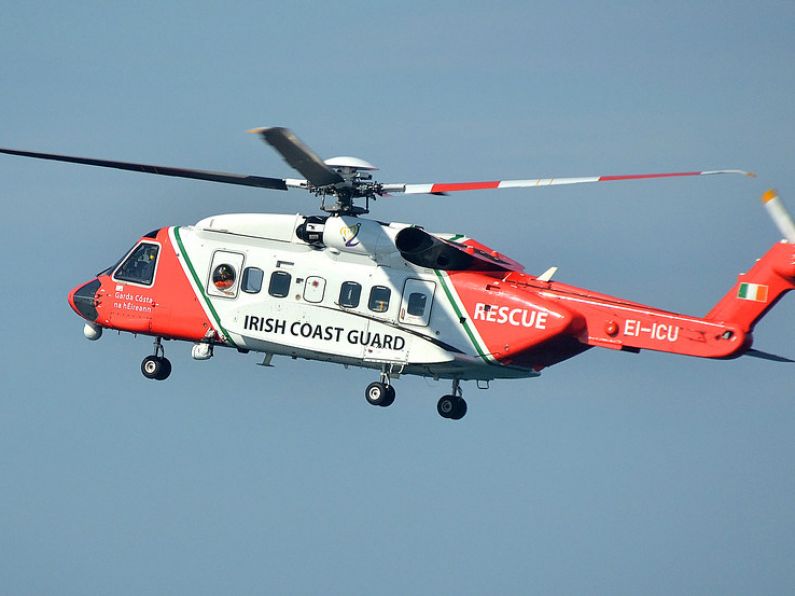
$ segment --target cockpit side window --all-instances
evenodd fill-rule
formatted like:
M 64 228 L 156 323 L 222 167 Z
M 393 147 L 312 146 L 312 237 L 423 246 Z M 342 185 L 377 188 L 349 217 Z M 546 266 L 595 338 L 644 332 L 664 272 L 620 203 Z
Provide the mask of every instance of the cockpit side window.
M 156 263 L 159 250 L 159 246 L 155 244 L 145 243 L 140 243 L 115 272 L 114 279 L 148 286 L 153 284 Z

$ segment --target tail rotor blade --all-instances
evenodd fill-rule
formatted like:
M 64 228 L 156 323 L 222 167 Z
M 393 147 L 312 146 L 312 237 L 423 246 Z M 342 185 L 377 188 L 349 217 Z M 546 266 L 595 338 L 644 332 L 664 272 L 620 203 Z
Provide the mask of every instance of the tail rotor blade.
M 773 221 L 776 225 L 786 240 L 791 243 L 795 243 L 795 224 L 777 193 L 774 189 L 769 189 L 762 195 L 761 199 Z

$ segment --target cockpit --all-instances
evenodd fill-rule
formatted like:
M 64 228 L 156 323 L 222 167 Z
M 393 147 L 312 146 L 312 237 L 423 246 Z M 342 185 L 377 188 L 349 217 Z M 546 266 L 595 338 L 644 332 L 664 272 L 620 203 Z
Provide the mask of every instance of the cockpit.
M 147 286 L 151 286 L 154 280 L 156 264 L 160 246 L 157 244 L 149 242 L 140 242 L 115 271 L 113 279 L 117 281 L 123 281 Z

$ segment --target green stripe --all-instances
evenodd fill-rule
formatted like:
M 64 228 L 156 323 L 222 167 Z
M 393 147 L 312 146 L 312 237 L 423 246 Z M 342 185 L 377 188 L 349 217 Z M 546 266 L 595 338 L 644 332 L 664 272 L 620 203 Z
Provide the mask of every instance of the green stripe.
M 480 357 L 489 364 L 501 366 L 488 356 L 482 349 L 467 321 L 469 320 L 460 309 L 450 289 L 446 283 L 443 276 L 439 270 L 434 270 L 447 297 L 460 321 L 461 321 L 470 340 Z
M 174 233 L 180 252 L 186 263 L 196 285 L 199 289 L 199 291 L 214 319 L 218 328 L 220 329 L 227 343 L 235 347 L 237 347 L 221 323 L 220 318 L 212 303 L 207 295 L 194 267 L 187 254 L 179 232 L 180 226 L 174 226 Z
M 460 239 L 464 237 L 464 235 L 458 234 L 456 234 L 447 241 L 449 241 L 454 243 L 458 241 Z

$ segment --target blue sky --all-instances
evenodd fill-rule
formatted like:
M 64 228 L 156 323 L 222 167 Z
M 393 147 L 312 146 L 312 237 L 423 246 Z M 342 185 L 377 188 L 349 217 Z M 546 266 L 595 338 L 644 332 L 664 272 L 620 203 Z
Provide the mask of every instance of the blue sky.
M 362 396 L 372 372 L 279 359 L 273 369 L 256 368 L 256 358 L 223 351 L 209 362 L 192 362 L 188 345 L 166 345 L 175 372 L 165 384 L 145 381 L 137 367 L 151 347 L 149 338 L 108 335 L 88 343 L 65 299 L 68 290 L 116 260 L 138 236 L 157 226 L 192 223 L 212 213 L 260 211 L 313 213 L 311 197 L 5 157 L 0 159 L 6 281 L 0 288 L 5 317 L 0 407 L 0 574 L 5 592 L 16 594 L 485 593 L 787 593 L 793 584 L 795 368 L 749 358 L 719 363 L 652 353 L 634 355 L 595 350 L 546 371 L 538 380 L 495 382 L 487 393 L 465 384 L 470 413 L 458 425 L 437 417 L 434 402 L 449 386 L 423 379 L 401 378 L 396 403 L 387 409 L 369 407 Z M 688 314 L 703 314 L 778 237 L 757 199 L 771 185 L 794 208 L 795 7 L 787 2 L 550 3 L 442 1 L 428 5 L 365 3 L 42 3 L 5 6 L 0 24 L 0 146 L 276 176 L 293 176 L 280 157 L 245 130 L 262 125 L 288 125 L 323 156 L 353 154 L 381 166 L 380 180 L 416 182 L 608 174 L 735 167 L 755 170 L 759 178 L 723 177 L 384 199 L 376 204 L 377 219 L 417 222 L 433 230 L 466 233 L 512 256 L 536 274 L 556 264 L 560 280 Z M 756 348 L 795 357 L 792 329 L 795 301 L 789 295 L 757 327 Z

